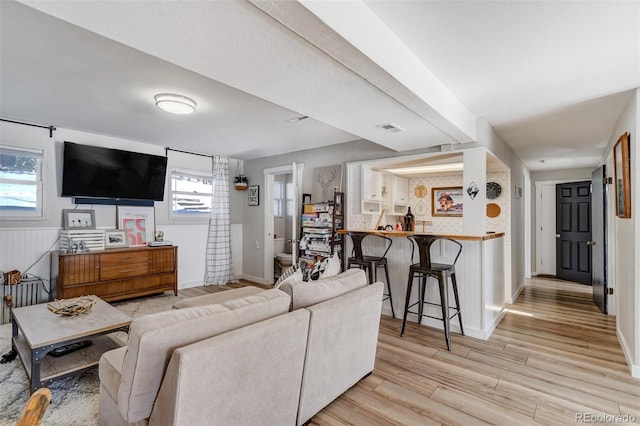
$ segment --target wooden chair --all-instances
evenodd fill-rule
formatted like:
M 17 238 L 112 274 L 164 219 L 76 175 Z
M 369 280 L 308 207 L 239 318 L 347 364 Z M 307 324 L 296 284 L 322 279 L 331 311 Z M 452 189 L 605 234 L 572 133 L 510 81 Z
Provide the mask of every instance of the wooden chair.
M 31 395 L 22 411 L 21 416 L 15 426 L 36 426 L 40 425 L 46 411 L 50 404 L 51 398 L 51 393 L 49 389 L 44 387 L 38 389 Z

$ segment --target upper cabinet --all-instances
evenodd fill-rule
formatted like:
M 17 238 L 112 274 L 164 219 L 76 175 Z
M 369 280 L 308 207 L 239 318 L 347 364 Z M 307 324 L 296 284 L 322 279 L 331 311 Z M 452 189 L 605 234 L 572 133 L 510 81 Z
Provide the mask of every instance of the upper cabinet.
M 371 167 L 362 166 L 362 175 L 361 179 L 362 191 L 362 199 L 368 201 L 377 201 L 381 202 L 382 198 L 382 176 L 380 171 L 369 168 Z
M 382 207 L 387 215 L 403 216 L 407 213 L 409 202 L 409 179 L 389 174 L 384 174 L 382 177 Z
M 407 178 L 400 177 L 395 175 L 391 177 L 392 181 L 391 190 L 392 210 L 393 215 L 402 215 L 406 214 L 409 201 L 409 182 Z
M 361 190 L 362 210 L 362 214 L 379 214 L 382 210 L 382 176 L 381 172 L 366 166 L 361 166 Z

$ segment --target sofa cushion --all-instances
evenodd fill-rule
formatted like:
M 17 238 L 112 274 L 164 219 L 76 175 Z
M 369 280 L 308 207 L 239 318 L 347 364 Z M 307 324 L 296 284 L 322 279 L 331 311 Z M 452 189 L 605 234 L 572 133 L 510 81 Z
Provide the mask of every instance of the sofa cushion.
M 149 417 L 172 352 L 177 348 L 287 312 L 290 304 L 290 297 L 281 291 L 272 289 L 215 305 L 198 306 L 161 312 L 135 319 L 130 325 L 128 345 L 122 364 L 121 380 L 117 396 L 117 403 L 124 419 L 132 423 Z
M 294 281 L 288 281 L 281 285 L 279 289 L 288 294 L 291 298 L 291 308 L 293 310 L 310 306 L 341 295 L 356 289 L 367 285 L 367 277 L 364 271 L 359 269 L 350 269 L 338 275 L 328 278 L 307 282 L 298 280 Z
M 126 345 L 119 348 L 105 352 L 101 357 L 99 361 L 99 377 L 101 385 L 108 393 L 114 401 L 117 401 L 117 394 L 121 379 L 121 373 L 123 360 L 126 352 Z
M 259 287 L 251 286 L 246 286 L 225 291 L 222 291 L 205 295 L 187 298 L 177 302 L 173 306 L 174 309 L 187 308 L 187 307 L 200 306 L 215 304 L 221 304 L 227 301 L 247 296 L 265 291 Z

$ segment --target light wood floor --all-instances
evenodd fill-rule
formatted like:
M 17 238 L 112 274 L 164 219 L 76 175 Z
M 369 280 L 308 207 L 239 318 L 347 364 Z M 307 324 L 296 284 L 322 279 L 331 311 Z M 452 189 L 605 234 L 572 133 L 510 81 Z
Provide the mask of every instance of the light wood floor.
M 402 425 L 545 424 L 549 425 L 587 423 L 624 424 L 624 418 L 600 417 L 595 416 L 631 416 L 631 423 L 640 423 L 640 380 L 631 377 L 615 333 L 615 318 L 602 315 L 591 300 L 591 287 L 548 279 L 531 279 L 514 305 L 508 305 L 508 312 L 488 341 L 452 334 L 452 351 L 446 351 L 442 331 L 409 322 L 404 338 L 399 337 L 401 320 L 382 315 L 375 371 L 311 419 L 311 425 Z M 219 291 L 225 289 L 211 286 L 181 291 L 186 295 L 197 292 Z

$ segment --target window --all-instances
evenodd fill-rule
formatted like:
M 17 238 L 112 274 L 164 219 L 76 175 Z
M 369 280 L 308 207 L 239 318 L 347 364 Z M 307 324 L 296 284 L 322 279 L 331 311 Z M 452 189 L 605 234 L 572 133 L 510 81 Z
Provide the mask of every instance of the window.
M 176 170 L 172 170 L 171 175 L 171 216 L 175 218 L 201 216 L 210 214 L 212 209 L 213 187 L 213 181 L 212 177 L 201 172 L 195 172 Z
M 275 181 L 274 184 L 274 216 L 281 217 L 285 215 L 290 216 L 294 216 L 294 209 L 292 196 L 293 192 L 293 182 Z
M 284 214 L 285 190 L 285 182 L 280 181 L 276 181 L 273 188 L 274 194 L 274 201 L 273 205 L 274 209 L 274 216 L 278 217 L 282 217 Z
M 4 146 L 0 146 L 0 212 L 3 217 L 15 217 L 19 218 L 32 217 L 42 217 L 43 192 L 42 169 L 43 151 L 29 150 Z

